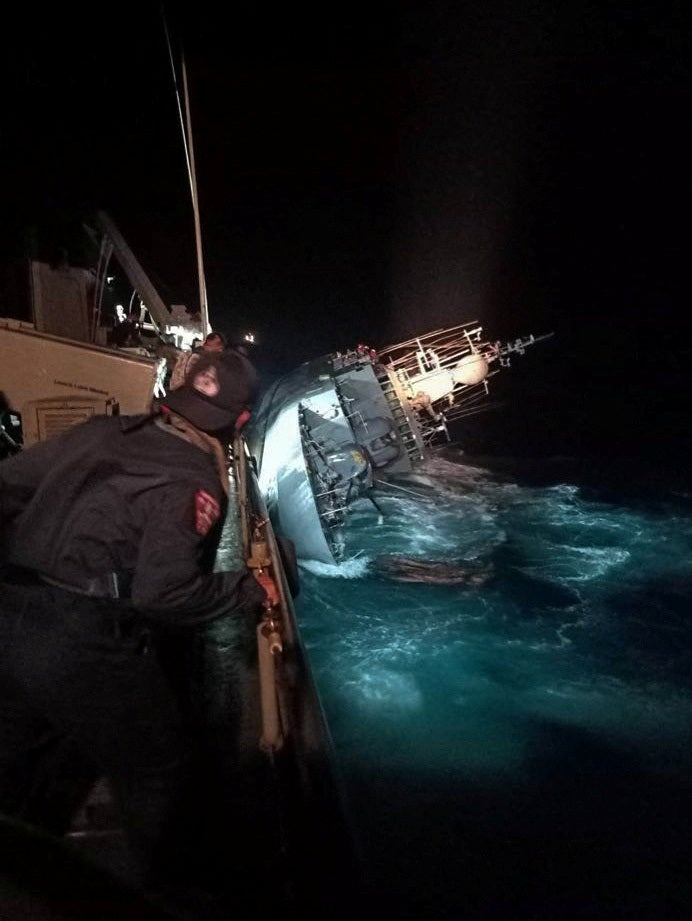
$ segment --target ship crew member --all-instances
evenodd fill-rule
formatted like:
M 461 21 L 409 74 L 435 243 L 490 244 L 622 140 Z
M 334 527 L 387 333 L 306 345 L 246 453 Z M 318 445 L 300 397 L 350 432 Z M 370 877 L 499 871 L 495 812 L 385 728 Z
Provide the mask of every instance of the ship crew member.
M 166 406 L 148 416 L 96 417 L 0 463 L 0 811 L 62 834 L 72 818 L 41 798 L 50 759 L 67 740 L 109 781 L 119 800 L 138 881 L 156 878 L 159 855 L 188 773 L 191 744 L 175 687 L 158 655 L 157 636 L 165 630 L 178 632 L 226 615 L 255 618 L 262 605 L 279 601 L 275 585 L 265 574 L 254 577 L 250 569 L 214 573 L 213 566 L 228 500 L 227 445 L 238 419 L 244 419 L 257 393 L 257 374 L 246 357 L 233 353 L 201 356 L 190 379 L 167 397 Z
M 227 346 L 226 338 L 222 333 L 213 331 L 208 334 L 198 348 L 193 347 L 192 351 L 186 351 L 179 355 L 170 377 L 169 389 L 173 390 L 183 385 L 191 370 L 201 354 L 208 353 L 216 354 L 222 353 Z

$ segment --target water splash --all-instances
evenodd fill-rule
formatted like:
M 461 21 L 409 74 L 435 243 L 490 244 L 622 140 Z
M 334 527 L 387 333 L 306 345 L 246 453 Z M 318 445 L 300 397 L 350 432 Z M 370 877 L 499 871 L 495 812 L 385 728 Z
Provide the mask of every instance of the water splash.
M 684 722 L 671 713 L 672 703 L 687 714 L 692 700 L 682 678 L 689 663 L 682 650 L 692 643 L 689 624 L 667 610 L 692 596 L 692 586 L 679 577 L 672 603 L 659 591 L 656 624 L 646 635 L 638 622 L 649 585 L 673 570 L 683 571 L 692 534 L 692 522 L 684 515 L 663 515 L 660 508 L 612 503 L 569 482 L 531 487 L 494 476 L 490 471 L 437 457 L 399 482 L 419 494 L 388 494 L 379 499 L 385 518 L 379 525 L 367 502 L 354 507 L 346 543 L 354 555 L 344 567 L 307 566 L 299 613 L 320 689 L 338 725 L 336 741 L 358 739 L 360 752 L 383 734 L 389 738 L 391 719 L 408 720 L 406 738 L 397 743 L 399 762 L 431 768 L 430 750 L 438 751 L 440 771 L 449 763 L 442 749 L 456 750 L 466 739 L 459 763 L 470 771 L 517 769 L 530 745 L 532 722 L 537 719 L 626 736 L 641 745 L 655 731 L 671 743 Z M 499 737 L 510 732 L 512 745 Z

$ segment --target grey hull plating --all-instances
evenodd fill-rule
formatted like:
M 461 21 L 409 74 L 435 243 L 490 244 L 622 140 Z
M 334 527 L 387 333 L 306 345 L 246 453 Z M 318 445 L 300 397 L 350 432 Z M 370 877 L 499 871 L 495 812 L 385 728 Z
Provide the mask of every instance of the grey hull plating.
M 333 355 L 300 366 L 268 391 L 254 416 L 247 443 L 257 462 L 259 483 L 278 533 L 288 536 L 293 542 L 299 559 L 333 563 L 339 561 L 342 551 L 342 531 L 349 502 L 367 490 L 372 469 L 386 466 L 392 473 L 411 470 L 411 462 L 405 441 L 398 431 L 391 409 L 370 361 L 355 361 L 336 368 Z

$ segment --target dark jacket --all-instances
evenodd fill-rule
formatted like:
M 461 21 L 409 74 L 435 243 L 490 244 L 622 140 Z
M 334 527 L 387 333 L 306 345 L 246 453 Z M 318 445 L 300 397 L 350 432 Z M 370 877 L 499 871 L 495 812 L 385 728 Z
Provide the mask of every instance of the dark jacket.
M 92 577 L 102 578 L 113 572 L 129 574 L 131 603 L 144 614 L 171 623 L 189 624 L 210 620 L 246 604 L 260 605 L 266 595 L 248 570 L 213 573 L 213 566 L 226 510 L 226 497 L 212 456 L 182 438 L 173 436 L 145 417 L 97 417 L 0 463 L 0 532 L 5 563 L 31 570 L 65 585 L 79 588 Z

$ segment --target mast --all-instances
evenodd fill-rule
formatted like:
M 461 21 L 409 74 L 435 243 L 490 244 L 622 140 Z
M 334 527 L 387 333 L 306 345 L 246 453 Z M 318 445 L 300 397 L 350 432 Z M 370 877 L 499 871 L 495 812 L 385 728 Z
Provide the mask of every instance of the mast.
M 185 61 L 183 55 L 182 62 L 182 71 L 185 102 L 185 116 L 189 154 L 191 191 L 195 224 L 195 233 L 200 299 L 200 307 L 203 335 L 206 336 L 210 331 L 206 285 L 204 271 L 202 249 L 201 230 L 193 144 L 188 90 Z
M 185 118 L 181 108 L 176 72 L 166 20 L 164 15 L 163 20 L 180 120 L 183 131 L 183 142 L 188 170 L 195 226 L 195 235 L 200 301 L 200 311 L 202 332 L 205 337 L 211 330 L 209 319 L 206 284 L 203 263 L 200 219 L 191 125 L 190 107 L 184 54 L 181 58 L 185 103 Z

